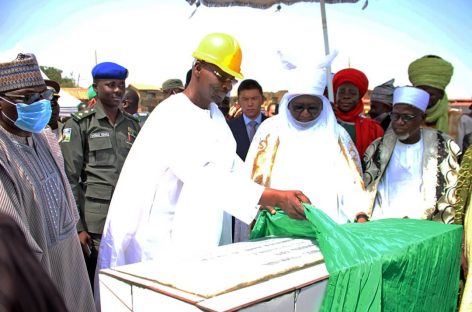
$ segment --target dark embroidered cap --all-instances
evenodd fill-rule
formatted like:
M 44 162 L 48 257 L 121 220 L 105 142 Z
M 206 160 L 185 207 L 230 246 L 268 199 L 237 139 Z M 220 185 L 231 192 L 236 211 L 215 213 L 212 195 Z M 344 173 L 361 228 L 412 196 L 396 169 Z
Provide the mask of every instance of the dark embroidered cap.
M 0 63 L 0 92 L 9 91 L 25 88 L 41 86 L 45 85 L 38 63 L 34 54 L 24 54 L 20 53 L 15 60 L 10 62 Z

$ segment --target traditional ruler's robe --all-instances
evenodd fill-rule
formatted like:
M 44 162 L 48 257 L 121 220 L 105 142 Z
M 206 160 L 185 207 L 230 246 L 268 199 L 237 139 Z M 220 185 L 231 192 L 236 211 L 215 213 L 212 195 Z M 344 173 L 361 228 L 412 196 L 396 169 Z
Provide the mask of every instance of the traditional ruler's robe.
M 312 205 L 322 210 L 335 221 L 339 223 L 344 223 L 353 221 L 357 213 L 365 210 L 367 205 L 359 156 L 355 146 L 349 135 L 343 127 L 338 124 L 329 101 L 323 97 L 323 106 L 322 111 L 316 119 L 303 125 L 295 121 L 288 109 L 288 103 L 297 95 L 291 94 L 286 94 L 280 103 L 279 114 L 264 121 L 259 128 L 253 140 L 246 159 L 246 163 L 250 175 L 254 181 L 262 185 L 278 189 L 299 189 L 305 193 L 311 201 Z
M 398 155 L 394 151 L 398 142 L 397 137 L 391 129 L 385 135 L 372 143 L 367 150 L 364 159 L 364 180 L 370 199 L 369 215 L 374 219 L 389 218 L 412 218 L 432 220 L 444 223 L 454 223 L 456 196 L 455 192 L 459 168 L 458 158 L 460 150 L 456 143 L 447 135 L 435 129 L 423 128 L 421 132 L 422 151 L 420 157 L 414 157 L 398 161 L 394 163 L 403 163 L 403 166 L 411 166 L 417 181 L 416 186 L 404 187 L 399 187 L 397 182 L 401 181 L 400 177 L 394 177 L 395 172 L 390 172 L 388 168 L 391 162 L 392 155 Z M 401 198 L 405 204 L 411 203 L 411 207 L 405 207 L 398 209 L 389 206 L 389 203 L 399 202 Z M 406 182 L 410 183 L 413 177 L 409 177 Z
M 468 271 L 463 273 L 467 274 L 466 281 L 463 291 L 460 309 L 461 312 L 472 311 L 472 195 L 472 147 L 469 147 L 465 152 L 462 159 L 456 191 L 457 200 L 456 207 L 456 224 L 464 224 L 464 242 L 463 251 L 467 265 Z

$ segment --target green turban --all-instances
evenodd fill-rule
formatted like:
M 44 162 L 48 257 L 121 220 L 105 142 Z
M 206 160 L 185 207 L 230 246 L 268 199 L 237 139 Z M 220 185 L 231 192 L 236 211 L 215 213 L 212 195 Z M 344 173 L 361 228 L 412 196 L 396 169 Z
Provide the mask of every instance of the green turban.
M 427 86 L 436 88 L 444 91 L 451 79 L 453 74 L 453 65 L 440 57 L 432 56 L 425 56 L 416 60 L 410 64 L 408 69 L 409 79 L 413 86 Z M 426 111 L 426 123 L 435 123 L 437 129 L 447 133 L 448 131 L 448 98 L 445 92 L 444 97 L 433 106 Z
M 436 88 L 441 90 L 445 90 L 451 79 L 453 74 L 453 68 L 452 64 L 441 58 L 432 56 L 425 56 L 416 60 L 409 65 L 408 71 L 409 79 L 414 87 L 421 86 L 428 86 Z

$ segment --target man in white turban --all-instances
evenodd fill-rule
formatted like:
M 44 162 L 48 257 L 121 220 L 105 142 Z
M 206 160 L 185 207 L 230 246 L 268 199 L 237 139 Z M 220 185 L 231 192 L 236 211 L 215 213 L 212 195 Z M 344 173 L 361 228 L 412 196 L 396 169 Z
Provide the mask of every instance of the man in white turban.
M 435 129 L 422 127 L 429 101 L 429 95 L 426 91 L 413 87 L 400 87 L 395 90 L 393 98 L 393 107 L 391 115 L 391 130 L 387 131 L 383 137 L 376 140 L 368 148 L 364 157 L 364 181 L 368 192 L 371 198 L 371 202 L 368 214 L 372 219 L 393 218 L 406 218 L 425 219 L 445 223 L 453 223 L 455 216 L 454 204 L 456 200 L 455 191 L 459 167 L 458 158 L 460 150 L 456 143 L 447 135 Z
M 266 120 L 262 123 L 252 141 L 246 160 L 252 179 L 261 185 L 279 188 L 300 189 L 308 196 L 314 206 L 322 210 L 336 222 L 343 223 L 354 221 L 357 212 L 362 211 L 363 202 L 367 204 L 358 153 L 354 144 L 346 130 L 338 124 L 329 100 L 323 94 L 326 84 L 326 74 L 323 68 L 331 62 L 330 56 L 315 70 L 307 66 L 291 71 L 286 75 L 291 78 L 288 87 L 289 91 L 282 98 L 279 108 L 279 114 Z

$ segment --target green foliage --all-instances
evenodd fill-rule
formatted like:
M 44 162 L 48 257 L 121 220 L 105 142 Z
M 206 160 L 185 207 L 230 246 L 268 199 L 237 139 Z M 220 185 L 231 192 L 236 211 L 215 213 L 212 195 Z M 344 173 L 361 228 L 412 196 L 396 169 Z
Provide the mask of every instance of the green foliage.
M 53 80 L 59 83 L 61 87 L 77 87 L 77 86 L 74 79 L 66 76 L 62 76 L 63 71 L 54 67 L 40 66 L 40 68 L 46 75 L 50 80 Z

